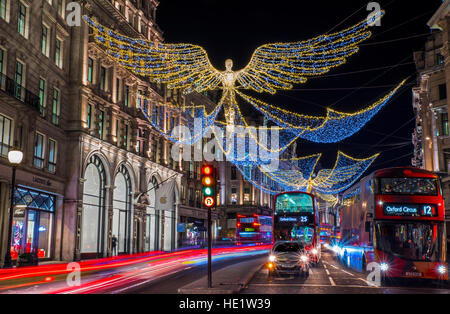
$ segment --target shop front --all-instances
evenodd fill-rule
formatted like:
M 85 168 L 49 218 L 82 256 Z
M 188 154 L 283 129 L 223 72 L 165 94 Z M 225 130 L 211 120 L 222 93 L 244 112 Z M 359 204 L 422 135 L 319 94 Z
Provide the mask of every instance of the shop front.
M 13 260 L 17 260 L 20 254 L 31 253 L 36 254 L 39 259 L 51 259 L 52 246 L 55 215 L 56 200 L 56 196 L 48 193 L 36 190 L 23 186 L 16 186 L 14 194 L 14 210 L 12 231 L 11 244 L 11 255 Z
M 195 246 L 200 245 L 200 246 L 204 245 L 207 238 L 207 231 L 206 224 L 205 220 L 197 218 L 188 217 L 185 226 L 185 241 L 184 246 Z

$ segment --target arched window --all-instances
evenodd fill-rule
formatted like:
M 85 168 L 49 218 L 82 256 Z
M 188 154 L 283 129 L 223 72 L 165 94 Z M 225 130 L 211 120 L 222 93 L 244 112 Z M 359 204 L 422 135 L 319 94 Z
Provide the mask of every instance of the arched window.
M 122 253 L 131 252 L 131 245 L 130 241 L 131 235 L 131 181 L 129 173 L 127 169 L 124 165 L 121 165 L 117 174 L 116 175 L 114 183 L 113 212 L 112 235 L 117 238 L 117 252 Z
M 105 186 L 106 178 L 104 165 L 98 156 L 94 155 L 90 159 L 86 168 L 84 178 L 85 179 L 83 191 L 83 204 L 81 230 L 81 253 L 100 253 L 102 250 L 104 225 L 103 223 L 105 200 Z

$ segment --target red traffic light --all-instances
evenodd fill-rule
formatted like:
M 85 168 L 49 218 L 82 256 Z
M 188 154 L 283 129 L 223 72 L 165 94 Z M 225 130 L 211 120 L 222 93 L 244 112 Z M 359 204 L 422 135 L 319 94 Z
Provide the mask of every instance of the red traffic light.
M 202 167 L 201 172 L 204 175 L 211 175 L 213 172 L 213 168 L 211 166 L 207 165 L 206 165 Z

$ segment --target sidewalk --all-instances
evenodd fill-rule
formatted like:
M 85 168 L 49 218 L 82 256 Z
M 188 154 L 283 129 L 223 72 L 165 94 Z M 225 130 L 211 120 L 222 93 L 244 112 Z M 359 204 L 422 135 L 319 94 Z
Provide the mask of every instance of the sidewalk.
M 238 294 L 244 286 L 246 286 L 267 260 L 267 256 L 263 255 L 252 260 L 239 263 L 223 268 L 217 271 L 213 271 L 212 278 L 212 288 L 207 288 L 207 276 L 204 277 L 179 289 L 178 292 L 181 294 Z

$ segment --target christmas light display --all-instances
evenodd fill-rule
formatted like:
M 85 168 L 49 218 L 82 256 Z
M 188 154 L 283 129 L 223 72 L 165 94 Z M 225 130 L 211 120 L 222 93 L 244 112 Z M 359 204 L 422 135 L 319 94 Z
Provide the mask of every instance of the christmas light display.
M 321 169 L 314 177 L 313 173 L 320 154 L 302 158 L 302 162 L 297 169 L 288 166 L 286 170 L 281 169 L 274 171 L 268 171 L 263 164 L 255 167 L 237 165 L 244 178 L 265 192 L 272 194 L 276 194 L 282 191 L 299 191 L 319 193 L 322 195 L 335 195 L 350 187 L 362 175 L 378 156 L 379 154 L 363 159 L 359 159 L 351 157 L 339 151 L 334 167 L 331 169 Z M 315 166 L 311 170 L 311 164 Z M 278 189 L 272 189 L 274 185 Z M 267 184 L 261 184 L 262 181 Z
M 203 106 L 184 106 L 181 108 L 177 106 L 165 103 L 165 104 L 152 103 L 150 99 L 149 99 L 140 95 L 140 100 L 138 103 L 138 108 L 154 128 L 167 139 L 176 143 L 192 145 L 199 141 L 208 133 L 211 126 L 213 126 L 216 120 L 217 116 L 221 109 L 220 105 L 216 106 L 208 115 L 207 109 Z M 164 123 L 164 111 L 170 111 L 173 122 L 169 123 L 169 122 Z
M 327 108 L 327 116 L 313 116 L 303 115 L 273 106 L 238 91 L 238 95 L 269 119 L 283 129 L 291 132 L 301 138 L 314 142 L 329 143 L 333 143 L 341 141 L 349 137 L 357 132 L 381 110 L 404 84 L 407 80 L 404 80 L 386 95 L 367 108 L 361 110 L 353 113 L 346 113 Z
M 372 23 L 380 19 L 385 12 L 382 11 L 372 17 L 340 32 L 316 37 L 305 41 L 286 43 L 275 43 L 262 45 L 255 50 L 249 63 L 245 68 L 239 71 L 233 71 L 233 61 L 229 59 L 225 62 L 226 71 L 219 71 L 213 67 L 205 50 L 200 46 L 189 44 L 167 44 L 127 37 L 118 33 L 96 22 L 85 16 L 85 20 L 89 23 L 93 31 L 93 38 L 102 47 L 104 51 L 121 65 L 139 75 L 148 76 L 158 82 L 166 83 L 169 88 L 181 88 L 186 94 L 195 91 L 200 92 L 219 88 L 223 91 L 220 103 L 224 106 L 226 122 L 233 125 L 235 113 L 235 93 L 237 88 L 251 89 L 258 92 L 267 92 L 273 94 L 278 90 L 291 89 L 294 84 L 306 83 L 308 77 L 321 75 L 346 62 L 346 58 L 358 52 L 360 43 L 370 37 L 371 33 L 368 29 Z

